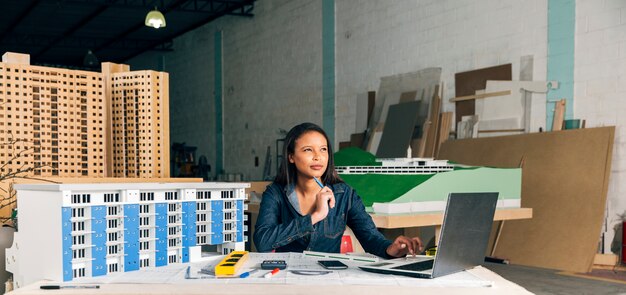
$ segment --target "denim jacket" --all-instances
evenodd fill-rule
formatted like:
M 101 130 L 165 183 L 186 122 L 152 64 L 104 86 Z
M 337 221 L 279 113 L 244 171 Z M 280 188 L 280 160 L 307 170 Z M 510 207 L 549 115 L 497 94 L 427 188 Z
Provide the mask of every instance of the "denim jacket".
M 361 199 L 351 187 L 344 183 L 339 183 L 332 185 L 328 185 L 333 191 L 335 199 L 335 207 L 330 209 L 326 218 L 312 226 L 311 216 L 298 213 L 299 209 L 294 208 L 288 197 L 294 191 L 294 185 L 284 187 L 273 182 L 268 186 L 263 194 L 258 217 L 255 227 L 254 240 L 258 252 L 268 252 L 274 250 L 278 252 L 301 252 L 305 250 L 334 253 L 340 253 L 341 241 L 346 225 L 350 227 L 366 252 L 385 258 L 391 258 L 385 251 L 392 242 L 386 239 L 377 229 L 370 216 L 366 211 Z

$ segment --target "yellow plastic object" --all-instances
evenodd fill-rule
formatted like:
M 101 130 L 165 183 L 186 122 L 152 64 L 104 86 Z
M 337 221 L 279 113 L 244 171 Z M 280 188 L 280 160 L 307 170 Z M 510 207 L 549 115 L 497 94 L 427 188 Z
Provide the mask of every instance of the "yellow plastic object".
M 429 248 L 425 251 L 427 256 L 435 256 L 436 254 L 436 249 L 437 247 L 435 246 L 430 248 Z
M 242 267 L 242 266 L 248 258 L 248 251 L 233 251 L 215 266 L 215 276 L 231 276 L 237 273 L 238 269 Z

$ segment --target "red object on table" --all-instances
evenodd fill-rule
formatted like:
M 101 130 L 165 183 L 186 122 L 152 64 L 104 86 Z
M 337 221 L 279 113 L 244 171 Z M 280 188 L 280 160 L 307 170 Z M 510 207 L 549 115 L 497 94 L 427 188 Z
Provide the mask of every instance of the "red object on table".
M 347 235 L 343 235 L 342 238 L 341 242 L 340 253 L 345 254 L 345 253 L 354 252 L 352 243 L 351 236 Z

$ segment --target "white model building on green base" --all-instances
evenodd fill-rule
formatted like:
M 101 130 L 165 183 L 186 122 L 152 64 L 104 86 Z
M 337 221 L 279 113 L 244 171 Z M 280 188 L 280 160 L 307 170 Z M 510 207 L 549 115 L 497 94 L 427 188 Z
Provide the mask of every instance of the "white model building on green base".
M 374 213 L 409 213 L 443 211 L 445 210 L 447 198 L 450 193 L 477 192 L 499 192 L 497 208 L 501 209 L 506 208 L 521 208 L 521 192 L 522 168 L 502 168 L 476 167 L 473 169 L 467 169 L 451 171 L 436 174 L 423 183 L 415 187 L 392 201 L 383 203 L 374 202 L 372 206 Z
M 446 160 L 435 160 L 431 158 L 377 158 L 373 155 L 357 148 L 346 148 L 335 153 L 335 161 L 340 177 L 355 189 L 369 212 L 386 214 L 443 211 L 449 194 L 455 192 L 499 192 L 498 208 L 521 208 L 521 195 L 522 173 L 521 168 L 500 168 L 468 166 L 450 163 Z

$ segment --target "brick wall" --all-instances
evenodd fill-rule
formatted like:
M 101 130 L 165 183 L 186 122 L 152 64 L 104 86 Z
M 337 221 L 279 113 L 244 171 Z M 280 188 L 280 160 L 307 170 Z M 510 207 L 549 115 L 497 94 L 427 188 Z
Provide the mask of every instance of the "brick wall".
M 223 29 L 224 115 L 224 166 L 227 173 L 243 173 L 245 179 L 260 179 L 268 145 L 275 157 L 274 143 L 279 136 L 278 129 L 288 129 L 298 122 L 309 121 L 322 125 L 322 64 L 321 25 L 322 1 L 290 0 L 264 0 L 255 3 L 254 18 L 225 17 L 176 39 L 173 53 L 147 53 L 131 62 L 134 69 L 158 67 L 161 54 L 165 56 L 164 70 L 170 73 L 170 102 L 171 141 L 198 146 L 198 155 L 206 154 L 211 164 L 215 163 L 215 152 L 213 36 L 217 30 Z M 547 1 L 396 0 L 392 1 L 366 0 L 336 0 L 336 118 L 335 143 L 348 140 L 350 134 L 355 132 L 357 94 L 378 89 L 380 77 L 413 71 L 429 67 L 443 67 L 442 79 L 445 84 L 443 111 L 453 111 L 453 105 L 446 101 L 454 95 L 454 73 L 506 63 L 513 63 L 513 79 L 519 79 L 520 57 L 530 55 L 534 57 L 533 80 L 546 80 L 547 32 Z M 576 7 L 574 117 L 586 119 L 588 127 L 617 125 L 609 192 L 607 244 L 613 239 L 612 228 L 618 215 L 626 210 L 626 182 L 619 181 L 626 176 L 625 130 L 621 126 L 626 120 L 622 112 L 626 107 L 626 2 L 619 0 L 577 0 Z M 254 157 L 259 157 L 259 167 L 254 166 Z M 273 157 L 272 167 L 277 166 Z
M 623 126 L 626 122 L 626 54 L 626 2 L 619 0 L 604 0 L 600 1 L 584 0 L 578 0 L 576 10 L 575 59 L 574 116 L 587 120 L 587 126 L 591 127 L 616 125 L 616 130 L 607 202 L 607 224 L 604 247 L 605 252 L 610 251 L 610 245 L 614 235 L 613 227 L 618 224 L 619 215 L 626 213 L 626 132 Z
M 391 5 L 386 1 L 367 0 L 363 1 L 337 1 L 337 93 L 336 132 L 338 141 L 346 141 L 355 130 L 355 103 L 357 93 L 378 89 L 380 77 L 408 72 L 430 67 L 442 67 L 442 79 L 444 83 L 444 111 L 453 111 L 453 105 L 446 101 L 454 96 L 454 73 L 506 63 L 513 63 L 513 78 L 518 79 L 520 58 L 526 55 L 534 55 L 534 80 L 545 79 L 546 71 L 547 6 L 545 1 L 433 1 L 398 0 Z

